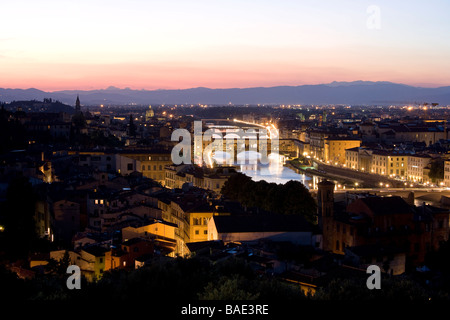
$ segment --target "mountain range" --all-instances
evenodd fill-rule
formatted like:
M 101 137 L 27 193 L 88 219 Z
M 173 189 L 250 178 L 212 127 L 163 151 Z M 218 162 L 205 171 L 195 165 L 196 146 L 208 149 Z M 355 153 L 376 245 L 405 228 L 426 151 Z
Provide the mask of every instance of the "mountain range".
M 28 89 L 18 89 L 0 88 L 0 102 L 6 102 L 50 98 L 72 105 L 75 104 L 76 96 L 79 95 L 82 105 L 112 105 L 187 104 L 232 104 L 236 105 L 251 104 L 333 104 L 356 105 L 383 105 L 421 103 L 438 103 L 442 105 L 450 105 L 450 86 L 433 88 L 419 87 L 389 82 L 355 81 L 351 82 L 334 82 L 326 84 L 308 85 L 241 88 L 213 89 L 201 87 L 188 89 L 170 90 L 135 90 L 128 88 L 123 89 L 112 87 L 96 90 L 68 90 L 48 92 L 32 88 Z

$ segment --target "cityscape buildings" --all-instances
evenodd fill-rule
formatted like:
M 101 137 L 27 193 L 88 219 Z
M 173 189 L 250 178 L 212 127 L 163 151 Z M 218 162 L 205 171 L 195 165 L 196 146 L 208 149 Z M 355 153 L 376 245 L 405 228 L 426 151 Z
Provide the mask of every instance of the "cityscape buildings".
M 381 309 L 379 302 L 418 301 L 425 305 L 450 299 L 450 109 L 448 21 L 449 4 L 411 1 L 406 5 L 381 0 L 372 5 L 330 1 L 312 3 L 289 1 L 250 3 L 119 1 L 105 3 L 96 1 L 8 3 L 2 7 L 0 45 L 0 285 L 10 301 L 64 301 L 84 311 L 125 308 L 127 313 L 137 316 L 135 307 L 143 305 L 151 316 L 161 310 L 164 316 L 250 315 L 252 311 L 276 319 L 284 318 L 280 310 L 292 312 L 288 316 L 302 316 L 309 305 L 319 317 L 317 302 L 351 301 L 350 307 L 342 303 L 345 314 L 360 316 L 352 302 L 378 303 L 365 310 Z

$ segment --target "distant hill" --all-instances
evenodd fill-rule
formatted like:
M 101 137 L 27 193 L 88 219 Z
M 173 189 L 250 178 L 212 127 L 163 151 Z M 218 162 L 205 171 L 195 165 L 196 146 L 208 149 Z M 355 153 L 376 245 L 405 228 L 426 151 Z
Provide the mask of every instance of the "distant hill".
M 85 91 L 81 90 L 69 90 L 53 92 L 46 92 L 35 89 L 0 89 L 0 101 L 8 101 L 24 99 L 35 99 L 52 98 L 71 105 L 75 104 L 77 94 L 79 94 L 82 105 L 117 104 L 115 105 L 136 104 L 229 104 L 337 104 L 360 105 L 379 105 L 421 103 L 425 102 L 443 105 L 450 105 L 450 86 L 435 88 L 416 87 L 402 84 L 387 82 L 353 81 L 355 82 L 333 82 L 328 84 L 293 86 L 260 87 L 246 88 L 214 89 L 200 87 L 196 88 L 176 90 L 133 90 L 128 88 L 122 89 L 111 87 L 106 89 Z
M 5 108 L 8 110 L 15 111 L 20 108 L 26 112 L 44 112 L 57 113 L 64 112 L 69 114 L 73 114 L 76 110 L 71 106 L 67 105 L 59 101 L 56 101 L 50 98 L 44 98 L 43 101 L 35 100 L 37 99 L 29 100 L 20 100 L 18 101 L 14 100 L 10 102 L 5 104 Z

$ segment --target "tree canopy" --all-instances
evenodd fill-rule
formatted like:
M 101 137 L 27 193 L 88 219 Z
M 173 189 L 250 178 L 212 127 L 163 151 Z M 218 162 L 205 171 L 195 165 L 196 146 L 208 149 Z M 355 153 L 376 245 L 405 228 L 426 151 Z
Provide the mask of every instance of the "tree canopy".
M 0 249 L 3 249 L 9 257 L 20 257 L 25 256 L 37 242 L 38 238 L 36 233 L 34 217 L 35 211 L 36 195 L 31 184 L 27 177 L 19 176 L 11 180 L 6 195 L 6 201 L 3 206 L 1 216 L 4 229 L 1 236 L 2 240 L 0 245 Z
M 254 181 L 249 177 L 241 173 L 237 173 L 229 178 L 222 188 L 222 194 L 229 199 L 237 201 L 246 206 L 253 207 L 258 207 L 264 210 L 280 214 L 296 214 L 303 215 L 309 222 L 314 222 L 314 216 L 316 212 L 316 203 L 306 187 L 301 182 L 292 180 L 284 184 L 269 183 L 265 181 Z
M 430 167 L 429 176 L 432 181 L 435 182 L 440 179 L 440 180 L 444 179 L 444 161 L 440 160 L 439 160 L 431 163 Z

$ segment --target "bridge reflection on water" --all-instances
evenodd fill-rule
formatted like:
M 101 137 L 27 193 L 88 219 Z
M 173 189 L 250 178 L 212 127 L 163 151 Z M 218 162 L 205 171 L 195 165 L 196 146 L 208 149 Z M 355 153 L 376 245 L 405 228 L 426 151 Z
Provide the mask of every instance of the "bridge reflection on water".
M 223 141 L 231 140 L 230 146 L 225 143 L 219 142 L 219 149 L 210 150 L 205 158 L 207 166 L 212 166 L 214 161 L 220 165 L 230 165 L 230 161 L 239 171 L 249 176 L 255 181 L 265 180 L 270 183 L 284 184 L 291 180 L 299 181 L 305 185 L 308 189 L 316 189 L 317 185 L 323 178 L 313 175 L 308 175 L 299 173 L 292 169 L 284 166 L 285 161 L 284 157 L 278 153 L 279 147 L 278 143 L 279 135 L 278 130 L 273 123 L 260 124 L 247 122 L 235 119 L 231 120 L 227 119 L 203 119 L 205 125 L 215 133 L 221 133 L 218 136 L 212 135 L 213 140 L 223 136 Z M 259 140 L 266 140 L 267 144 L 265 150 L 261 151 L 261 146 L 256 143 L 255 136 Z M 267 155 L 269 162 L 267 165 L 261 164 L 262 156 L 261 152 Z M 244 130 L 245 134 L 240 137 L 234 133 L 240 130 Z M 243 166 L 238 163 L 245 163 Z M 253 144 L 251 149 L 249 144 Z M 240 146 L 244 150 L 239 150 Z

